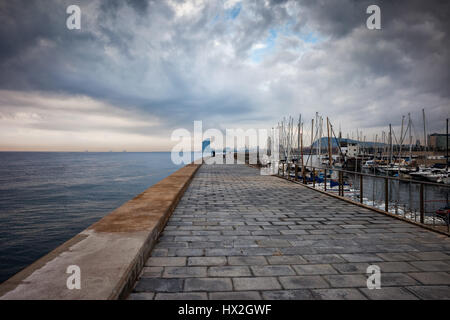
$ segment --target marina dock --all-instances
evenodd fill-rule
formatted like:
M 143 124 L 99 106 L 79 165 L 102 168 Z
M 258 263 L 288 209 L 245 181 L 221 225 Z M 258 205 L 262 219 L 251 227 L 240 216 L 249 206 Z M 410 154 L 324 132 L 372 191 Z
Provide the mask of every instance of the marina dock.
M 448 236 L 342 200 L 293 182 L 274 176 L 261 175 L 258 169 L 242 164 L 210 165 L 187 165 L 111 213 L 92 226 L 19 273 L 0 286 L 0 299 L 278 299 L 450 299 L 450 240 Z M 81 289 L 69 290 L 66 286 L 68 265 L 78 265 L 81 270 Z M 367 289 L 368 265 L 377 265 L 381 272 L 381 289 Z

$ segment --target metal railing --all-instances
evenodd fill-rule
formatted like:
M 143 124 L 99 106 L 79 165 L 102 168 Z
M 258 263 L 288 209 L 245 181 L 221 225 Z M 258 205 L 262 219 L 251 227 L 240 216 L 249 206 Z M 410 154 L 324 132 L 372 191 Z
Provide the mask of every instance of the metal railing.
M 448 207 L 449 201 L 450 185 L 389 176 L 384 176 L 363 172 L 351 171 L 332 167 L 302 166 L 295 163 L 288 163 L 282 162 L 278 169 L 278 176 L 305 184 L 329 193 L 333 193 L 389 213 L 397 215 L 424 225 L 431 226 L 445 232 L 450 233 L 450 219 L 449 214 L 438 214 L 436 210 L 442 207 Z M 431 196 L 440 199 L 428 199 Z

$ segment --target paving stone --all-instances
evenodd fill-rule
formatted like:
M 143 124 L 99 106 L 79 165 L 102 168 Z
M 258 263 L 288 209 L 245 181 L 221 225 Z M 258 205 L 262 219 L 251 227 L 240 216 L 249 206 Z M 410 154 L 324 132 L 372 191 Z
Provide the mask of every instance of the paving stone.
M 360 224 L 358 225 L 353 225 L 347 224 L 349 225 L 341 225 L 339 226 L 345 229 L 354 229 L 365 228 L 365 226 Z
M 450 263 L 449 263 L 445 261 L 413 261 L 409 263 L 421 271 L 450 271 Z
M 294 275 L 296 274 L 292 268 L 290 266 L 286 265 L 268 265 L 266 266 L 252 266 L 251 268 L 255 276 L 277 276 L 290 275 Z
M 176 240 L 180 242 L 197 241 L 203 241 L 205 240 L 204 236 L 178 236 L 177 235 Z
M 151 257 L 146 261 L 146 266 L 185 266 L 186 264 L 186 258 L 184 257 Z
M 226 257 L 189 257 L 187 263 L 190 266 L 211 266 L 224 265 L 228 262 L 227 261 Z
M 282 289 L 278 281 L 275 277 L 245 277 L 243 278 L 233 278 L 233 282 L 235 290 L 251 291 L 254 290 L 273 290 Z
M 337 254 L 318 254 L 316 255 L 303 255 L 303 258 L 312 263 L 328 263 L 347 262 Z
M 293 255 L 283 255 L 281 256 L 268 256 L 267 259 L 270 265 L 271 264 L 303 264 L 308 262 L 303 258 L 301 256 Z
M 332 264 L 333 267 L 341 273 L 344 274 L 366 274 L 367 272 L 367 267 L 370 265 L 367 263 L 340 263 L 336 264 Z
M 279 235 L 281 234 L 280 231 L 276 230 L 259 230 L 257 231 L 252 231 L 251 234 L 257 236 L 262 235 L 266 236 L 275 235 Z
M 144 267 L 142 271 L 142 277 L 160 277 L 162 274 L 164 268 L 162 267 Z
M 258 243 L 257 245 L 256 241 L 242 240 L 234 240 L 233 243 L 233 247 L 240 248 L 257 247 L 258 247 Z
M 367 298 L 363 295 L 356 289 L 349 288 L 345 288 L 343 289 L 316 289 L 312 290 L 312 293 L 315 299 L 324 300 L 367 300 Z
M 415 253 L 411 253 L 420 260 L 449 260 L 450 258 L 450 256 L 445 253 L 441 252 L 413 252 Z
M 388 261 L 413 261 L 418 259 L 412 255 L 408 253 L 400 253 L 396 252 L 394 253 L 377 253 L 377 256 L 381 257 L 383 260 Z
M 152 300 L 154 297 L 154 293 L 150 292 L 143 292 L 139 293 L 132 293 L 128 296 L 127 300 Z
M 419 272 L 417 273 L 409 273 L 408 275 L 419 281 L 423 284 L 428 285 L 450 285 L 450 273 L 444 272 Z
M 164 268 L 163 277 L 166 278 L 180 278 L 199 277 L 206 277 L 207 275 L 207 268 L 205 267 L 166 267 Z
M 188 243 L 184 242 L 178 242 L 166 241 L 162 241 L 158 243 L 158 247 L 161 248 L 186 248 L 188 247 Z
M 168 249 L 158 248 L 154 249 L 153 250 L 151 253 L 151 256 L 154 257 L 164 257 L 168 255 Z
M 157 293 L 155 297 L 155 300 L 207 300 L 207 295 L 205 292 L 197 293 L 192 293 L 180 292 L 178 293 Z
M 417 296 L 422 299 L 431 300 L 450 300 L 450 286 L 411 286 L 406 288 L 409 290 Z
M 206 291 L 210 292 L 217 291 L 232 291 L 232 284 L 230 278 L 190 278 L 185 280 L 185 284 L 184 291 Z
M 291 243 L 290 242 L 286 240 L 281 240 L 270 239 L 266 240 L 257 240 L 256 242 L 258 246 L 263 247 L 272 247 L 276 248 L 281 247 L 290 247 L 291 245 Z
M 410 274 L 402 273 L 382 273 L 381 276 L 381 286 L 403 286 L 419 284 L 411 277 L 410 278 Z
M 306 264 L 302 265 L 293 265 L 292 267 L 294 268 L 298 275 L 304 275 L 325 274 L 334 274 L 339 273 L 329 264 Z
M 232 292 L 211 292 L 209 295 L 211 300 L 259 300 L 262 298 L 261 297 L 258 291 L 241 291 L 237 292 L 236 291 Z
M 262 295 L 263 299 L 268 300 L 312 300 L 314 299 L 311 292 L 308 290 L 277 290 L 273 291 L 266 291 L 262 292 Z
M 169 251 L 170 254 L 177 257 L 184 257 L 199 256 L 203 256 L 204 254 L 204 250 L 202 249 L 192 249 L 188 248 L 182 249 L 176 249 L 170 248 Z
M 329 287 L 328 283 L 320 276 L 290 276 L 286 277 L 280 277 L 279 279 L 284 289 L 298 289 L 319 288 L 325 288 Z
M 376 265 L 380 267 L 380 270 L 382 273 L 387 272 L 408 272 L 419 271 L 417 268 L 410 264 L 406 262 L 377 262 Z
M 374 254 L 341 254 L 341 257 L 348 261 L 349 262 L 368 262 L 370 263 L 375 262 L 379 262 L 383 261 L 383 259 Z
M 242 250 L 244 254 L 242 255 L 247 256 L 271 256 L 280 252 L 280 249 L 278 248 L 259 247 L 257 248 L 245 248 Z
M 339 288 L 363 287 L 367 287 L 367 279 L 365 276 L 357 274 L 351 275 L 327 275 L 323 276 L 331 285 L 332 287 Z
M 233 277 L 250 276 L 252 275 L 248 266 L 218 266 L 216 267 L 210 267 L 208 270 L 208 276 L 215 277 Z
M 284 235 L 304 235 L 316 232 L 320 232 L 322 230 L 309 230 L 309 231 L 302 229 L 291 229 L 289 230 L 280 230 L 280 233 Z M 325 233 L 327 233 L 326 231 L 325 229 Z
M 137 292 L 181 292 L 183 288 L 183 279 L 174 279 L 152 278 L 142 278 L 138 281 L 134 291 Z
M 196 241 L 194 242 L 190 242 L 189 244 L 189 248 L 216 248 L 221 245 L 217 242 L 207 241 Z
M 318 251 L 317 253 L 317 249 L 309 246 L 294 246 L 292 247 L 287 247 L 278 249 L 281 253 L 281 255 L 303 255 L 301 256 L 310 255 L 317 255 Z M 317 261 L 315 262 L 319 262 L 321 261 Z M 343 258 L 342 261 L 344 261 Z
M 228 264 L 231 265 L 265 265 L 267 264 L 267 260 L 262 256 L 247 256 L 243 257 L 228 257 Z
M 379 289 L 374 289 L 362 288 L 360 289 L 369 299 L 374 300 L 419 300 L 416 296 L 406 289 L 402 287 L 385 287 L 383 286 Z
M 410 245 L 392 244 L 386 243 L 382 245 L 376 245 L 377 250 L 375 252 L 381 253 L 386 252 L 410 252 L 412 253 L 418 251 L 417 246 L 418 245 L 414 245 L 414 247 Z M 413 259 L 416 260 L 418 259 Z
M 205 255 L 208 256 L 242 256 L 246 254 L 242 248 L 216 248 L 214 249 L 205 249 Z

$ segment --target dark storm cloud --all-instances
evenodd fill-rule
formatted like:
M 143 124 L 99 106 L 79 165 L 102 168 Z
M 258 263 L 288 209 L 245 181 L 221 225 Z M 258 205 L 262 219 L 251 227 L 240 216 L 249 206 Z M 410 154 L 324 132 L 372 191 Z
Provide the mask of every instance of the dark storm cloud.
M 406 1 L 348 1 L 306 1 L 310 15 L 307 19 L 312 19 L 319 30 L 336 38 L 342 38 L 346 36 L 353 40 L 352 45 L 355 47 L 349 47 L 348 52 L 350 59 L 355 65 L 363 67 L 369 70 L 371 75 L 393 75 L 406 86 L 415 86 L 423 90 L 432 92 L 447 97 L 450 93 L 448 88 L 449 78 L 450 55 L 449 46 L 444 45 L 450 41 L 449 35 L 450 25 L 450 5 L 445 1 L 422 1 L 418 0 Z M 361 21 L 366 20 L 365 8 L 371 4 L 378 4 L 382 9 L 382 32 L 366 32 L 363 37 L 348 36 L 361 25 Z M 334 43 L 329 43 L 331 49 Z M 362 72 L 363 77 L 368 75 Z
M 161 122 L 159 126 L 122 129 L 145 134 L 181 126 L 190 127 L 192 120 L 203 119 L 211 126 L 221 127 L 254 118 L 265 125 L 276 122 L 280 116 L 301 112 L 311 117 L 315 110 L 328 114 L 338 121 L 352 126 L 381 127 L 390 122 L 398 124 L 402 116 L 410 112 L 417 118 L 422 107 L 429 107 L 429 124 L 432 129 L 439 129 L 441 119 L 449 114 L 450 91 L 448 85 L 450 78 L 449 26 L 450 6 L 446 1 L 361 1 L 289 0 L 251 1 L 161 1 L 129 0 L 77 1 L 82 10 L 82 30 L 71 31 L 66 28 L 66 8 L 74 1 L 0 1 L 0 90 L 65 94 L 69 96 L 87 96 L 146 118 L 155 115 Z M 366 9 L 369 4 L 378 4 L 382 11 L 382 31 L 366 30 Z M 0 114 L 8 108 L 0 106 Z
M 136 13 L 141 14 L 145 14 L 147 11 L 149 3 L 149 0 L 124 0 L 126 1 L 120 0 L 102 0 L 100 8 L 103 12 L 110 12 L 114 15 L 120 7 L 124 5 L 126 5 L 130 6 L 136 10 Z

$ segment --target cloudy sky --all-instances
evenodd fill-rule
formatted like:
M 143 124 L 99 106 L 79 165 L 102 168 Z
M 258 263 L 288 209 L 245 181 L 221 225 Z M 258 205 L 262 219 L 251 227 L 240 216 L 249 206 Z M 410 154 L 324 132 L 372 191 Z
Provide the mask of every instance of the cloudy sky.
M 169 140 L 172 130 L 179 128 L 193 129 L 193 120 L 202 120 L 204 128 L 270 128 L 284 116 L 302 114 L 308 126 L 316 111 L 330 118 L 335 127 L 341 127 L 345 136 L 362 129 L 368 140 L 392 123 L 398 131 L 402 116 L 411 113 L 415 135 L 423 135 L 422 108 L 426 111 L 428 132 L 445 132 L 445 118 L 450 116 L 450 38 L 450 3 L 446 1 L 409 1 L 304 0 L 294 1 L 272 0 L 166 0 L 68 0 L 0 0 L 0 150 L 151 151 L 169 150 L 174 143 Z M 381 30 L 366 29 L 366 7 L 375 3 L 381 7 Z M 81 30 L 68 30 L 66 26 L 66 7 L 76 3 L 81 9 Z

